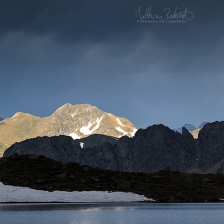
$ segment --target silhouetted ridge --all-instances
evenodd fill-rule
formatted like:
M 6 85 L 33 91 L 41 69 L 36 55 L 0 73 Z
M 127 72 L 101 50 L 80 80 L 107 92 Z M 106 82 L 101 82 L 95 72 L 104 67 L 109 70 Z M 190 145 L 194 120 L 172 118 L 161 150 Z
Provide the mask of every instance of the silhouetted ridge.
M 4 156 L 9 156 L 14 153 L 23 154 L 31 154 L 42 155 L 63 162 L 69 162 L 73 161 L 78 163 L 106 169 L 137 172 L 155 172 L 164 169 L 166 166 L 175 171 L 194 172 L 203 172 L 224 173 L 224 122 L 216 122 L 212 123 L 207 123 L 200 132 L 198 139 L 194 139 L 187 129 L 183 127 L 182 133 L 176 132 L 161 124 L 157 125 L 153 125 L 145 129 L 139 129 L 133 138 L 125 136 L 119 139 L 109 137 L 102 135 L 98 135 L 90 136 L 86 138 L 78 140 L 74 140 L 70 137 L 63 136 L 51 137 L 39 137 L 34 139 L 30 139 L 13 145 L 5 151 Z M 87 144 L 85 148 L 81 147 L 81 143 Z

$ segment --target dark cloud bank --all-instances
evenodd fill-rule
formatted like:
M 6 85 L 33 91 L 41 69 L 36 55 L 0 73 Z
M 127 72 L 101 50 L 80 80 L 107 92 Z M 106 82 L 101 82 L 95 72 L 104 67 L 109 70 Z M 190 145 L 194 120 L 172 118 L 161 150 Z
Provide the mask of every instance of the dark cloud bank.
M 157 123 L 163 123 L 173 128 L 178 127 L 186 123 L 192 123 L 197 126 L 203 121 L 223 120 L 224 114 L 224 106 L 222 100 L 224 81 L 223 71 L 224 41 L 224 26 L 223 1 L 129 1 L 116 0 L 106 1 L 49 1 L 2 0 L 0 6 L 0 117 L 9 117 L 18 111 L 28 112 L 38 116 L 48 116 L 58 107 L 67 102 L 74 104 L 83 103 L 89 103 L 101 109 L 129 119 L 138 127 L 144 127 Z M 150 7 L 152 16 L 161 16 L 166 20 L 165 8 L 169 8 L 171 15 L 182 12 L 186 9 L 194 15 L 193 19 L 183 23 L 149 23 L 137 22 L 139 6 L 143 16 Z

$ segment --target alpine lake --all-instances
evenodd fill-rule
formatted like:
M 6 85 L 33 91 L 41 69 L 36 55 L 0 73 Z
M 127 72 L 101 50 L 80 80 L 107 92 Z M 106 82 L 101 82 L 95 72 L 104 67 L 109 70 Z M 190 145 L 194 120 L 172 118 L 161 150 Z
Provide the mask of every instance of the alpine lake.
M 0 224 L 24 224 L 26 223 L 31 224 L 128 224 L 138 224 L 154 224 L 158 223 L 163 224 L 209 224 L 224 223 L 224 203 L 149 203 L 134 202 L 130 203 L 63 203 L 14 203 L 0 204 Z

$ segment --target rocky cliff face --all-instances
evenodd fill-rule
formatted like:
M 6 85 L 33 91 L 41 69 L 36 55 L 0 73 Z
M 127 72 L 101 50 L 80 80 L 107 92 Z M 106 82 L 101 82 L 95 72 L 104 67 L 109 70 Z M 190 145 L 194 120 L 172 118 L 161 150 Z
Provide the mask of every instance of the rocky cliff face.
M 112 144 L 112 145 L 116 143 L 120 139 L 110 136 L 102 135 L 98 134 L 95 134 L 91 135 L 87 137 L 80 139 L 76 139 L 75 142 L 77 142 L 79 144 L 81 148 L 90 148 L 100 146 L 104 143 L 106 142 Z
M 203 122 L 197 127 L 193 126 L 195 125 L 189 124 L 183 124 L 185 125 L 181 128 L 175 129 L 173 130 L 176 131 L 177 131 L 181 133 L 182 132 L 182 128 L 185 128 L 190 132 L 195 139 L 198 138 L 199 131 L 203 128 L 206 123 L 209 123 L 207 122 Z
M 32 139 L 28 139 L 20 143 L 16 143 L 8 149 L 5 151 L 4 156 L 8 156 L 14 153 L 15 152 L 19 153 L 20 155 L 27 154 L 27 151 L 30 151 L 30 154 L 42 155 L 46 157 L 50 158 L 63 162 L 70 162 L 75 160 L 76 158 L 76 153 L 75 155 L 76 148 L 79 149 L 80 145 L 74 141 L 71 137 L 67 136 L 59 136 L 49 137 L 43 136 L 45 137 L 39 137 Z
M 172 170 L 177 171 L 207 173 L 205 172 L 220 173 L 224 173 L 224 122 L 215 122 L 206 124 L 200 133 L 198 139 L 194 139 L 185 127 L 182 129 L 182 133 L 176 132 L 161 124 L 151 126 L 145 129 L 139 129 L 133 138 L 125 136 L 119 139 L 111 139 L 107 137 L 99 135 L 90 136 L 84 139 L 74 140 L 70 137 L 65 136 L 36 138 L 27 140 L 23 142 L 15 144 L 5 151 L 4 157 L 10 156 L 14 153 L 23 154 L 32 154 L 41 155 L 64 162 L 75 162 L 105 169 L 124 171 L 141 172 L 154 172 L 165 169 L 167 167 Z
M 94 141 L 92 135 L 82 140 L 73 140 L 72 138 L 64 136 L 36 138 L 27 140 L 21 143 L 16 143 L 4 152 L 4 158 L 14 153 L 23 154 L 34 154 L 41 155 L 64 162 L 68 162 L 73 161 L 82 164 L 86 164 L 94 167 L 98 167 L 108 169 L 124 171 L 147 172 L 155 172 L 169 166 L 173 170 L 177 170 L 184 171 L 188 170 L 195 161 L 197 157 L 197 151 L 195 151 L 195 143 L 193 138 L 187 130 L 185 129 L 182 134 L 175 132 L 163 125 L 154 125 L 145 129 L 139 129 L 136 133 L 135 137 L 131 138 L 125 136 L 113 142 L 109 142 L 105 140 L 105 136 L 98 136 L 98 141 L 103 143 L 93 146 L 95 147 L 83 147 L 82 143 L 89 142 Z
M 40 136 L 56 136 L 63 135 L 70 136 L 74 139 L 78 139 L 86 137 L 93 134 L 101 134 L 114 137 L 119 138 L 125 135 L 130 136 L 130 137 L 134 135 L 137 129 L 130 121 L 125 118 L 121 118 L 109 113 L 104 112 L 96 107 L 88 104 L 82 104 L 76 105 L 66 104 L 56 110 L 51 116 L 42 118 L 34 116 L 29 114 L 18 112 L 11 118 L 6 119 L 0 122 L 0 156 L 4 150 L 14 143 L 16 142 L 20 142 L 26 139 L 33 138 Z
M 193 147 L 192 142 L 187 138 L 193 138 L 190 134 L 187 136 L 173 131 L 167 127 L 163 125 L 154 125 L 145 129 L 141 129 L 137 131 L 135 137 L 133 138 L 122 137 L 116 145 L 119 164 L 119 169 L 124 171 L 131 170 L 137 172 L 153 172 L 164 169 L 165 167 L 169 167 L 173 170 L 177 170 L 184 171 L 188 169 L 194 161 L 196 156 L 196 152 Z
M 224 159 L 224 121 L 220 122 L 216 121 L 216 122 L 206 124 L 201 130 L 198 137 L 198 146 L 200 153 L 200 159 L 198 167 L 200 170 L 205 171 L 217 164 L 220 160 Z M 220 164 L 219 170 L 223 168 L 223 164 Z

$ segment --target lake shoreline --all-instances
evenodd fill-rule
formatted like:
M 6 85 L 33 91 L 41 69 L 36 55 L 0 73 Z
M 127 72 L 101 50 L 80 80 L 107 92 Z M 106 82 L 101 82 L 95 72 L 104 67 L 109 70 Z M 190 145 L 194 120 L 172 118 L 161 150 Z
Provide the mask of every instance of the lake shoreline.
M 224 174 L 206 174 L 184 173 L 167 169 L 154 173 L 142 173 L 124 172 L 100 169 L 74 163 L 62 163 L 42 156 L 22 155 L 14 155 L 10 157 L 0 158 L 0 180 L 4 185 L 26 187 L 30 189 L 40 190 L 51 193 L 64 191 L 68 193 L 77 192 L 88 192 L 92 191 L 99 192 L 109 192 L 105 196 L 105 200 L 109 194 L 116 194 L 116 192 L 132 193 L 143 197 L 134 201 L 150 200 L 154 200 L 159 203 L 167 202 L 170 203 L 180 203 L 219 202 L 223 202 L 224 196 Z M 49 201 L 57 201 L 54 196 Z M 80 194 L 79 201 L 82 201 L 82 197 Z M 98 196 L 103 202 L 102 195 Z M 117 200 L 121 201 L 118 195 Z M 59 200 L 64 201 L 63 198 Z

